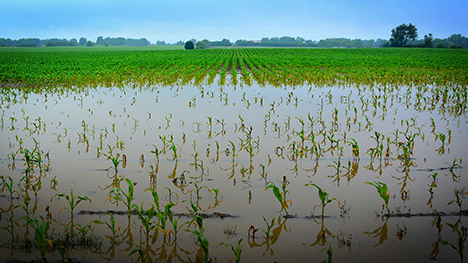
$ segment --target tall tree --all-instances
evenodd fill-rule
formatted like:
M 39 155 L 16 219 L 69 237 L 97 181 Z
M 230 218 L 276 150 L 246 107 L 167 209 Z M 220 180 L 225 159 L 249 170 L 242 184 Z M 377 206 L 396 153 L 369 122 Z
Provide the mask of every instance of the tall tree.
M 403 47 L 407 46 L 408 39 L 409 40 L 414 40 L 416 39 L 418 35 L 416 27 L 410 23 L 411 24 L 407 25 L 403 23 L 403 24 L 395 28 L 390 32 L 392 32 L 390 40 L 390 46 L 395 47 Z
M 79 41 L 79 45 L 82 46 L 86 45 L 87 41 L 87 39 L 83 37 L 81 37 Z
M 425 46 L 428 47 L 433 47 L 434 43 L 433 35 L 430 32 L 429 35 L 425 35 L 424 38 Z

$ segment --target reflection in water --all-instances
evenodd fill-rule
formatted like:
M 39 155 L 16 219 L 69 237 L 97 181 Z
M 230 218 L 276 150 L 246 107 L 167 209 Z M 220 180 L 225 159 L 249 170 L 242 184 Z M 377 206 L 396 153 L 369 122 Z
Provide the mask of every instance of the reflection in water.
M 252 237 L 251 235 L 250 237 L 250 228 L 249 230 L 249 234 L 248 243 L 250 248 L 258 247 L 262 247 L 264 246 L 266 247 L 264 253 L 262 254 L 262 258 L 269 250 L 272 257 L 274 255 L 274 251 L 272 247 L 272 245 L 273 245 L 278 241 L 279 237 L 283 230 L 287 232 L 290 232 L 287 229 L 286 223 L 287 219 L 285 219 L 280 215 L 277 219 L 276 227 L 273 228 L 269 237 L 263 237 L 263 239 L 262 243 L 257 243 L 256 241 L 255 232 L 262 229 L 256 229 L 254 228 Z M 266 229 L 268 230 L 262 230 L 265 231 L 270 231 L 270 229 Z
M 376 229 L 371 232 L 367 231 L 364 231 L 365 234 L 370 235 L 374 235 L 370 238 L 379 238 L 379 242 L 373 246 L 376 247 L 383 244 L 387 239 L 388 237 L 388 229 L 387 224 L 390 217 L 385 217 L 385 220 L 382 216 L 382 221 L 384 221 L 384 224 L 380 227 Z
M 249 238 L 249 248 L 263 247 L 261 254 L 281 257 L 303 240 L 297 241 L 297 236 L 281 235 L 281 241 L 289 245 L 275 247 L 288 219 L 279 218 L 276 206 L 268 204 L 272 193 L 264 193 L 266 183 L 280 181 L 286 174 L 291 183 L 288 187 L 293 194 L 287 196 L 295 203 L 290 212 L 302 216 L 303 208 L 318 200 L 300 187 L 313 176 L 316 183 L 329 189 L 332 196 L 348 201 L 349 207 L 340 206 L 340 224 L 333 229 L 335 236 L 325 227 L 323 218 L 315 241 L 308 245 L 317 252 L 329 243 L 338 258 L 342 257 L 331 239 L 337 238 L 340 250 L 348 245 L 351 239 L 350 229 L 371 214 L 376 205 L 367 195 L 371 190 L 361 186 L 364 178 L 373 177 L 387 184 L 389 192 L 394 197 L 392 202 L 398 212 L 402 206 L 425 212 L 428 207 L 444 209 L 453 196 L 452 188 L 464 183 L 460 159 L 466 154 L 452 146 L 449 152 L 447 140 L 440 145 L 444 134 L 457 145 L 464 145 L 466 102 L 440 90 L 435 86 L 422 87 L 416 99 L 411 87 L 295 87 L 287 90 L 269 87 L 227 88 L 204 86 L 197 87 L 143 87 L 139 89 L 124 87 L 109 89 L 88 89 L 84 92 L 28 94 L 18 90 L 14 100 L 10 91 L 2 90 L 2 110 L 0 152 L 0 172 L 5 180 L 1 186 L 0 231 L 11 231 L 10 245 L 18 236 L 31 238 L 31 228 L 19 219 L 23 214 L 35 217 L 49 205 L 48 216 L 58 220 L 52 227 L 68 228 L 71 233 L 84 230 L 91 214 L 65 220 L 57 216 L 60 210 L 48 201 L 54 194 L 72 189 L 82 196 L 93 194 L 92 211 L 108 210 L 109 203 L 104 203 L 110 190 L 119 188 L 123 178 L 131 178 L 135 184 L 135 196 L 131 203 L 148 203 L 146 197 L 140 195 L 146 189 L 168 189 L 165 201 L 174 204 L 174 211 L 186 211 L 185 201 L 192 200 L 196 208 L 207 213 L 217 210 L 241 216 L 236 223 L 251 217 L 272 216 L 278 224 L 271 228 L 271 237 Z M 140 233 L 140 241 L 149 261 L 169 261 L 192 262 L 204 254 L 198 243 L 193 251 L 183 250 L 187 236 L 181 234 L 177 242 L 165 235 L 158 239 L 159 231 L 153 231 L 148 240 Z M 370 238 L 379 240 L 375 246 L 391 250 L 398 239 L 414 243 L 419 255 L 427 253 L 428 242 L 414 242 L 425 229 L 423 223 L 414 228 L 405 218 L 397 225 L 396 235 L 388 235 L 387 218 L 383 218 L 383 226 L 372 231 L 365 232 Z M 133 218 L 122 231 L 117 231 L 116 238 L 105 250 L 91 250 L 109 262 L 127 256 L 134 245 L 132 230 L 136 234 L 142 223 Z M 102 171 L 112 163 L 104 157 L 108 147 L 121 154 L 114 172 L 107 170 L 107 179 Z M 430 257 L 437 257 L 441 240 L 451 241 L 448 227 L 434 244 Z M 210 219 L 210 242 L 219 241 L 217 219 Z M 424 171 L 444 171 L 445 176 L 439 178 L 440 182 L 431 184 Z M 360 253 L 372 253 L 372 245 L 359 251 L 355 249 L 349 257 L 360 258 Z M 445 98 L 445 106 L 433 99 L 433 93 Z M 426 141 L 424 134 L 431 134 L 431 128 L 437 142 Z M 455 225 L 463 230 L 465 217 L 461 215 Z M 249 207 L 239 201 L 246 197 L 245 189 L 249 191 Z M 353 241 L 361 245 L 364 238 L 353 233 Z M 2 254 L 21 254 L 2 246 Z M 9 192 L 7 175 L 13 179 L 13 193 Z M 303 223 L 300 218 L 287 224 L 293 227 Z M 430 118 L 435 118 L 431 127 L 424 126 Z M 34 161 L 27 160 L 35 148 Z M 349 211 L 351 205 L 356 213 L 351 218 Z M 406 226 L 411 227 L 411 235 L 406 235 Z M 431 195 L 429 199 L 418 197 L 427 195 L 426 189 Z M 218 256 L 220 252 L 212 248 L 212 253 Z M 82 249 L 84 259 L 89 250 Z M 185 145 L 186 139 L 194 144 Z M 248 250 L 249 257 L 256 253 Z M 413 218 L 413 222 L 425 219 Z M 107 234 L 109 229 L 101 225 Z M 24 149 L 30 149 L 26 155 Z
M 308 245 L 304 243 L 302 244 L 306 246 L 313 247 L 317 245 L 317 244 L 320 246 L 324 246 L 331 241 L 327 241 L 327 237 L 333 238 L 337 238 L 337 236 L 332 234 L 325 226 L 324 224 L 324 220 L 323 216 L 320 223 L 316 221 L 315 217 L 312 219 L 316 222 L 314 223 L 320 224 L 320 230 L 317 235 L 316 237 L 316 241 L 313 243 L 309 245 Z

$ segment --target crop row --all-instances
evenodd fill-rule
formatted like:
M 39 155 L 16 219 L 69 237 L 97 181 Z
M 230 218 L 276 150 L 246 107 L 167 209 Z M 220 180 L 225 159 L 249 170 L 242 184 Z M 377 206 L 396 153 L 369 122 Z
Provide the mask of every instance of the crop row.
M 236 85 L 240 82 L 249 86 L 254 80 L 261 85 L 283 86 L 288 85 L 315 85 L 319 86 L 344 84 L 367 85 L 444 85 L 451 84 L 468 85 L 468 53 L 463 50 L 425 50 L 377 49 L 349 50 L 309 49 L 210 49 L 189 51 L 179 50 L 152 51 L 138 50 L 114 52 L 99 51 L 91 52 L 84 51 L 70 52 L 34 52 L 26 50 L 22 52 L 0 52 L 0 82 L 4 85 L 18 84 L 28 86 L 118 86 L 130 84 L 150 85 L 155 84 L 165 85 L 182 84 L 210 84 L 216 80 L 222 85 L 230 83 Z

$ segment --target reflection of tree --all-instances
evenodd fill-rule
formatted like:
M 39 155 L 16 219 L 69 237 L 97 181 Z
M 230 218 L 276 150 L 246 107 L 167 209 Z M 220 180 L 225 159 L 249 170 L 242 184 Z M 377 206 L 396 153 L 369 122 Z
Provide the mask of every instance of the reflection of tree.
M 365 231 L 363 232 L 368 235 L 373 235 L 372 239 L 373 238 L 379 237 L 379 243 L 373 246 L 376 247 L 379 245 L 383 244 L 384 241 L 387 240 L 388 236 L 388 230 L 387 223 L 389 219 L 389 217 L 386 217 L 386 218 L 383 225 L 380 227 L 371 232 Z M 383 217 L 382 220 L 384 220 Z
M 317 222 L 314 217 L 314 220 L 316 223 L 321 225 L 321 228 L 316 237 L 316 242 L 313 243 L 309 245 L 306 245 L 304 242 L 303 245 L 304 245 L 312 247 L 317 245 L 318 243 L 319 245 L 320 246 L 325 246 L 327 243 L 327 237 L 335 238 L 338 236 L 333 236 L 333 234 L 325 227 L 324 223 L 324 219 L 322 217 L 321 223 Z
M 263 242 L 259 244 L 259 243 L 256 242 L 256 238 L 253 236 L 254 237 L 248 239 L 248 243 L 250 248 L 267 246 L 266 247 L 266 249 L 262 256 L 262 257 L 269 251 L 270 251 L 270 255 L 273 256 L 274 252 L 271 246 L 275 244 L 278 240 L 280 235 L 283 230 L 287 232 L 289 232 L 286 225 L 287 219 L 283 219 L 281 215 L 280 215 L 277 220 L 277 225 L 272 231 L 271 237 L 267 239 L 268 238 L 264 237 Z

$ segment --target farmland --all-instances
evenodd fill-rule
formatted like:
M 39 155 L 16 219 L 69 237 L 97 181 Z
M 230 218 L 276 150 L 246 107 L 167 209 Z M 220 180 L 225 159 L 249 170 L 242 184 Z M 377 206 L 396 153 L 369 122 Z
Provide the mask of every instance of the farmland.
M 135 262 L 144 258 L 148 262 L 191 262 L 215 259 L 222 263 L 240 257 L 246 262 L 321 261 L 331 257 L 334 262 L 407 261 L 462 261 L 467 224 L 466 198 L 468 127 L 467 119 L 468 53 L 464 50 L 415 49 L 223 49 L 191 50 L 103 49 L 52 48 L 0 48 L 1 113 L 0 133 L 1 219 L 0 253 L 5 263 L 8 259 L 22 260 L 70 258 L 85 262 L 115 262 L 124 259 Z

